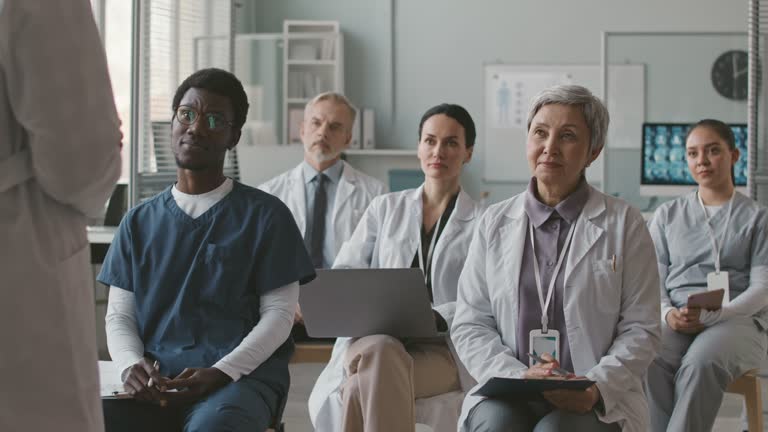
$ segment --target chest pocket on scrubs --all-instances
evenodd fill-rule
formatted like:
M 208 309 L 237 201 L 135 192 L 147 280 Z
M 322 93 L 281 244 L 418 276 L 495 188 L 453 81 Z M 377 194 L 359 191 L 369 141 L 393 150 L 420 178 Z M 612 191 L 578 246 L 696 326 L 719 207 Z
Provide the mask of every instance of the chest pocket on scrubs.
M 745 273 L 749 273 L 749 270 L 752 264 L 752 250 L 754 238 L 754 234 L 755 226 L 746 226 L 736 232 L 729 233 L 727 240 L 721 253 L 721 267 L 735 269 L 737 269 Z
M 618 314 L 621 308 L 622 261 L 620 257 L 616 257 L 614 262 L 613 258 L 594 260 L 592 267 L 592 275 L 591 275 L 595 297 L 595 302 L 600 310 L 609 314 Z
M 226 306 L 230 305 L 233 301 L 234 290 L 238 282 L 234 262 L 235 257 L 233 248 L 229 247 L 224 247 L 213 244 L 206 244 L 201 262 L 199 264 L 199 273 L 195 276 L 199 278 L 200 296 L 200 301 Z

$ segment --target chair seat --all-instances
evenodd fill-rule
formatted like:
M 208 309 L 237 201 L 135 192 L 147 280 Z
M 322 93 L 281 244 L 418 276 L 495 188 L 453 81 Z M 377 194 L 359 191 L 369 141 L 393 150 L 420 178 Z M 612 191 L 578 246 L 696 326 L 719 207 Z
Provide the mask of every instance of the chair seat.
M 289 363 L 326 363 L 330 360 L 333 348 L 333 344 L 328 343 L 310 342 L 295 343 L 295 351 Z
M 749 432 L 763 432 L 762 399 L 760 384 L 760 379 L 757 375 L 757 370 L 750 370 L 740 377 L 736 379 L 727 387 L 726 392 L 737 394 L 744 396 L 747 410 L 748 426 Z
M 756 374 L 756 370 L 750 370 L 743 375 L 732 382 L 731 383 L 726 390 L 726 392 L 731 393 L 744 395 L 746 393 L 752 390 L 754 384 L 759 378 Z
M 300 342 L 295 344 L 295 350 L 293 355 L 290 360 L 290 363 L 326 363 L 330 360 L 334 344 L 324 343 Z M 286 401 L 282 401 L 281 406 L 275 420 L 275 423 L 282 421 L 282 416 Z M 284 432 L 284 425 L 280 423 L 273 428 L 267 429 L 267 432 Z

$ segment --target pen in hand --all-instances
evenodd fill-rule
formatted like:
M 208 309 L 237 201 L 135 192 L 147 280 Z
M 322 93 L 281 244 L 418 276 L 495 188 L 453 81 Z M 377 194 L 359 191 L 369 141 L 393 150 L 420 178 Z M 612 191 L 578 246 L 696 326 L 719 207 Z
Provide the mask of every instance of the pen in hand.
M 567 377 L 571 374 L 569 372 L 559 367 L 555 367 L 550 370 L 555 375 L 563 377 Z M 529 357 L 538 363 L 544 364 L 546 363 L 550 363 L 539 356 L 533 353 L 526 353 Z
M 147 383 L 147 387 L 156 387 L 154 381 L 152 377 L 150 377 Z M 159 361 L 155 360 L 153 364 L 153 370 L 157 371 L 159 367 Z M 167 405 L 167 401 L 165 399 L 161 399 L 159 402 L 160 407 L 164 407 Z M 165 392 L 165 388 L 161 387 L 157 389 Z
M 157 360 L 155 360 L 153 364 L 153 368 L 156 372 L 158 370 L 159 366 L 159 361 Z M 147 383 L 147 387 L 153 387 L 154 385 L 153 379 L 154 378 L 150 377 Z

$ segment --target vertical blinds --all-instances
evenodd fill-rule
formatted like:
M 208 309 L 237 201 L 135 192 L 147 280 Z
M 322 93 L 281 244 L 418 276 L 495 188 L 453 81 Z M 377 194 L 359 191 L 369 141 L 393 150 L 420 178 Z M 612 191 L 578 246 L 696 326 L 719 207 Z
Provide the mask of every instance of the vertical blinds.
M 768 102 L 768 90 L 765 85 L 767 72 L 765 67 L 761 66 L 761 59 L 768 58 L 768 0 L 749 0 L 748 33 L 748 155 L 748 187 L 750 196 L 762 204 L 768 204 L 768 163 L 766 163 L 766 138 L 768 130 L 768 123 L 766 119 L 766 102 Z
M 198 69 L 210 67 L 232 70 L 231 47 L 233 43 L 233 20 L 231 0 L 141 0 L 141 64 L 139 82 L 140 91 L 139 150 L 136 179 L 138 194 L 138 199 L 142 201 L 155 195 L 174 182 L 176 178 L 176 164 L 170 147 L 171 141 L 172 100 L 177 87 L 184 79 Z M 225 175 L 239 180 L 239 171 L 235 149 L 228 153 L 225 164 Z M 215 40 L 201 45 L 196 42 L 199 38 L 217 36 Z

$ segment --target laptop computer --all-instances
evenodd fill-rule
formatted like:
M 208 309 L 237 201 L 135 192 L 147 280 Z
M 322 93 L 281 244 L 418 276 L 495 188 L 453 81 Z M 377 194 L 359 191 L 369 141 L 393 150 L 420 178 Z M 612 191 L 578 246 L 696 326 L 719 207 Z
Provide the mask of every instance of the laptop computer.
M 301 287 L 299 301 L 308 335 L 312 337 L 359 337 L 378 334 L 384 334 L 400 338 L 429 338 L 439 336 L 422 271 L 416 267 L 407 269 L 345 269 L 317 270 L 317 277 L 311 282 Z

